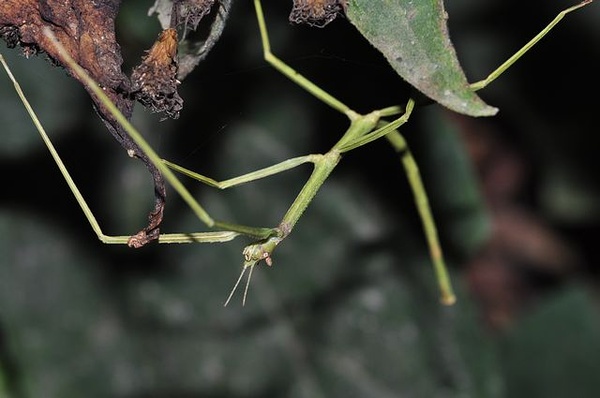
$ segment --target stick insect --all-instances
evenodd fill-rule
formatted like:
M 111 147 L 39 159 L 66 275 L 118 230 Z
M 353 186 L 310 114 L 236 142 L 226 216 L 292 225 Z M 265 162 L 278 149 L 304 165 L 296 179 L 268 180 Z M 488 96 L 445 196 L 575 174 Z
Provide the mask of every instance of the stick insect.
M 184 168 L 161 158 L 80 66 L 71 59 L 66 51 L 61 51 L 60 45 L 48 30 L 47 34 L 81 80 L 85 82 L 104 103 L 117 120 L 201 221 L 213 231 L 208 232 L 160 234 L 158 243 L 213 243 L 230 241 L 239 236 L 245 236 L 255 240 L 243 249 L 244 262 L 239 276 L 224 304 L 229 303 L 247 271 L 248 275 L 241 304 L 245 304 L 254 267 L 262 261 L 272 266 L 272 252 L 290 234 L 319 189 L 346 153 L 384 137 L 395 151 L 399 153 L 412 190 L 423 228 L 441 295 L 441 303 L 451 306 L 456 300 L 444 259 L 435 224 L 417 164 L 398 129 L 408 121 L 415 107 L 415 99 L 409 99 L 405 105 L 396 105 L 376 110 L 366 114 L 360 114 L 297 72 L 272 53 L 261 1 L 253 0 L 265 61 L 296 84 L 330 107 L 345 115 L 349 121 L 349 127 L 335 145 L 327 153 L 306 155 L 289 159 L 269 167 L 223 181 L 217 181 Z M 253 227 L 215 220 L 203 208 L 180 181 L 175 173 L 182 174 L 219 189 L 225 189 L 274 175 L 308 163 L 312 164 L 314 170 L 277 227 Z M 0 60 L 37 129 L 98 239 L 105 244 L 127 244 L 129 236 L 109 236 L 104 234 L 100 226 L 57 152 L 7 64 L 0 53 Z M 591 3 L 594 0 L 586 0 L 560 12 L 547 26 L 486 78 L 471 85 L 471 89 L 475 91 L 484 88 L 509 68 L 569 13 Z

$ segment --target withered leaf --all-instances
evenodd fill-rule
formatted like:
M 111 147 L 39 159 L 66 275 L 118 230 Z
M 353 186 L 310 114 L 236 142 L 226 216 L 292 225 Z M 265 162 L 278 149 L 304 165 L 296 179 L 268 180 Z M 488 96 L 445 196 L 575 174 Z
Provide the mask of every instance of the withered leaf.
M 200 22 L 210 11 L 215 1 L 213 0 L 189 0 L 185 1 L 180 1 L 175 3 L 178 9 L 176 18 L 178 19 L 177 24 L 183 24 L 188 29 L 195 30 Z
M 179 36 L 178 61 L 178 80 L 183 81 L 208 54 L 217 42 L 222 34 L 233 0 L 155 0 L 154 5 L 148 10 L 148 15 L 156 14 L 163 29 L 176 28 Z M 198 27 L 201 22 L 210 27 L 207 33 L 191 35 Z
M 347 4 L 347 0 L 294 0 L 293 7 L 289 17 L 290 22 L 298 24 L 306 24 L 317 27 L 323 27 L 335 19 L 340 14 L 346 10 Z
M 135 99 L 154 112 L 163 112 L 171 118 L 177 118 L 183 106 L 183 100 L 177 92 L 178 81 L 177 76 L 178 67 L 176 58 L 177 52 L 177 30 L 170 28 L 162 31 L 157 40 L 138 66 L 134 70 L 131 77 L 131 93 Z

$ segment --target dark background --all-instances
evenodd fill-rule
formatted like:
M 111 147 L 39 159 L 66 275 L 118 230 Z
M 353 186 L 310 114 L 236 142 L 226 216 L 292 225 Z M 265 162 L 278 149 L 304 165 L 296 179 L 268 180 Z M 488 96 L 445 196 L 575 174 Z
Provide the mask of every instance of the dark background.
M 40 139 L 7 78 L 0 78 L 0 170 L 0 395 L 19 397 L 354 397 L 440 396 L 507 397 L 597 397 L 600 390 L 597 242 L 600 212 L 597 144 L 598 72 L 600 65 L 600 8 L 593 4 L 570 15 L 518 63 L 479 95 L 501 111 L 494 118 L 466 118 L 433 105 L 420 108 L 402 129 L 420 166 L 458 295 L 455 307 L 441 307 L 421 228 L 401 162 L 383 139 L 347 154 L 291 234 L 275 251 L 273 268 L 256 268 L 245 308 L 241 306 L 241 288 L 228 308 L 222 305 L 241 268 L 244 239 L 220 245 L 154 245 L 137 250 L 98 242 Z M 186 104 L 179 120 L 164 121 L 137 106 L 133 122 L 163 157 L 220 180 L 303 154 L 326 152 L 347 127 L 347 120 L 281 76 L 264 62 L 251 1 L 236 1 L 223 36 L 206 60 L 180 86 Z M 141 163 L 131 160 L 103 128 L 82 88 L 41 57 L 28 59 L 2 45 L 1 50 L 106 233 L 127 235 L 140 229 L 152 204 L 151 179 Z M 378 54 L 343 18 L 322 29 L 288 25 L 289 2 L 264 2 L 274 53 L 359 113 L 404 102 L 411 91 Z M 447 2 L 451 37 L 470 81 L 480 80 L 538 32 L 569 2 L 462 1 Z M 276 225 L 309 174 L 308 166 L 222 193 L 187 180 L 183 180 L 215 218 L 263 226 Z M 119 37 L 128 71 L 155 39 L 160 27 L 146 12 L 152 0 L 124 3 L 119 19 Z M 170 191 L 163 232 L 187 232 L 205 229 L 174 192 Z

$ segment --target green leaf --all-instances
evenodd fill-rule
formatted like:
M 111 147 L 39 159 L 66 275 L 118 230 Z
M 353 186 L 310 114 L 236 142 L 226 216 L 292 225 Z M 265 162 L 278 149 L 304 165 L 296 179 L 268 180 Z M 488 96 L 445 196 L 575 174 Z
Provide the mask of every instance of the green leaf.
M 447 16 L 442 0 L 350 0 L 347 9 L 348 18 L 368 41 L 380 51 L 400 76 L 428 97 L 453 111 L 472 116 L 490 116 L 496 113 L 497 109 L 484 103 L 470 88 L 450 40 L 446 23 Z

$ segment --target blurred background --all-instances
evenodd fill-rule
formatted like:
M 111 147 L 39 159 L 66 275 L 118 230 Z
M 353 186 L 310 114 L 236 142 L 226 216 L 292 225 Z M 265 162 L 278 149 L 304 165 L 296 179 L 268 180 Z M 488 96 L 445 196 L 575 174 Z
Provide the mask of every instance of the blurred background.
M 420 167 L 458 295 L 457 305 L 442 307 L 420 224 L 400 159 L 383 139 L 347 154 L 288 238 L 273 254 L 274 266 L 255 269 L 245 308 L 241 306 L 242 288 L 227 308 L 222 306 L 241 269 L 244 238 L 227 244 L 153 245 L 137 250 L 99 243 L 43 144 L 6 76 L 0 76 L 0 171 L 0 396 L 5 397 L 512 397 L 597 397 L 600 393 L 600 337 L 598 243 L 600 220 L 597 102 L 600 64 L 600 6 L 593 4 L 570 15 L 518 63 L 479 95 L 501 111 L 493 118 L 467 118 L 433 105 L 419 109 L 402 129 Z M 180 119 L 165 121 L 137 106 L 133 122 L 162 156 L 215 179 L 225 179 L 299 155 L 326 152 L 348 126 L 345 118 L 317 101 L 264 63 L 251 1 L 235 1 L 224 35 L 209 56 L 180 86 L 185 103 Z M 1 42 L 0 48 L 106 233 L 124 236 L 140 230 L 153 203 L 151 179 L 141 162 L 131 160 L 105 130 L 82 87 L 40 57 L 27 59 Z M 404 102 L 411 91 L 378 54 L 343 18 L 321 30 L 287 23 L 291 2 L 264 2 L 274 53 L 360 113 Z M 482 79 L 574 1 L 535 2 L 454 0 L 447 3 L 451 36 L 470 82 Z M 262 226 L 276 226 L 311 171 L 308 166 L 221 193 L 190 180 L 183 180 L 214 218 Z M 153 0 L 124 2 L 117 26 L 128 72 L 161 31 L 156 18 L 146 16 Z M 206 229 L 171 189 L 162 232 L 188 232 Z

